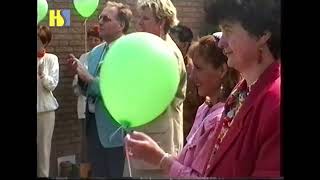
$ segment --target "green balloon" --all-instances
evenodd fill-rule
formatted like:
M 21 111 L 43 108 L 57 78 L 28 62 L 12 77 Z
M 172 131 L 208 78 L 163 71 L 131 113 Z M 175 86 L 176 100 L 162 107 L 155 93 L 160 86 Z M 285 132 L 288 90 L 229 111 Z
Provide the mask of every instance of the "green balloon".
M 73 0 L 73 1 L 75 8 L 81 16 L 87 18 L 91 16 L 97 8 L 99 3 L 99 0 Z
M 48 5 L 46 0 L 37 0 L 37 24 L 45 17 L 48 11 Z
M 165 111 L 175 97 L 180 79 L 179 73 L 178 62 L 175 55 L 172 50 L 167 47 L 166 42 L 159 37 L 149 33 L 141 32 L 137 32 L 122 37 L 113 44 L 106 55 L 100 71 L 100 89 L 103 101 L 106 107 L 114 119 L 125 128 L 137 127 L 149 123 Z

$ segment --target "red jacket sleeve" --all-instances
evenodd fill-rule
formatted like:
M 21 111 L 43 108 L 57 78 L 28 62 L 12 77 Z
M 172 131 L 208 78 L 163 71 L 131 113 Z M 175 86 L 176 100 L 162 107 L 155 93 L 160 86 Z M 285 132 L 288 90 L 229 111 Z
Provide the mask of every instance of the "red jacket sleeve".
M 260 145 L 257 159 L 255 163 L 255 167 L 252 176 L 255 177 L 281 177 L 280 171 L 281 165 L 280 153 L 281 143 L 280 131 L 281 127 L 280 116 L 280 106 L 278 105 L 275 107 L 270 106 L 266 108 L 268 112 L 262 113 L 262 123 L 258 135 L 258 140 Z

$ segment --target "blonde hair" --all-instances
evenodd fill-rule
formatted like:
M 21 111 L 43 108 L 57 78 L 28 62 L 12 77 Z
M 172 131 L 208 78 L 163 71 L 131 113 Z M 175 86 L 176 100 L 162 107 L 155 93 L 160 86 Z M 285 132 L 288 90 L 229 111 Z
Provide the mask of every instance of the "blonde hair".
M 131 11 L 129 6 L 124 4 L 112 1 L 107 1 L 105 7 L 116 7 L 118 10 L 118 17 L 120 21 L 120 22 L 124 23 L 124 26 L 123 33 L 126 33 L 128 31 L 130 24 L 130 23 L 132 16 L 132 11 Z
M 165 33 L 168 33 L 169 29 L 175 26 L 179 23 L 179 20 L 177 18 L 177 12 L 175 7 L 171 1 L 172 0 L 138 0 L 137 5 L 138 9 L 142 9 L 142 10 L 146 8 L 151 9 L 157 21 L 164 20 L 165 20 L 165 24 L 164 29 Z

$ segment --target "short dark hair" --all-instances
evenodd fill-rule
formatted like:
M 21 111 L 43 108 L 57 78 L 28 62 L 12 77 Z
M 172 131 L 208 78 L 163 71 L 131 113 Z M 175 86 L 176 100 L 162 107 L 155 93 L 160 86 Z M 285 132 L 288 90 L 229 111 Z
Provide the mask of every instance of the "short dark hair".
M 247 31 L 252 35 L 259 37 L 263 35 L 264 33 L 269 32 L 271 33 L 271 37 L 267 43 L 270 50 L 274 58 L 278 59 L 281 55 L 281 34 L 280 30 L 281 22 L 281 0 L 207 0 L 205 7 L 206 17 L 207 22 L 216 25 L 220 23 L 225 20 L 233 22 L 239 22 L 243 27 Z
M 177 37 L 180 42 L 187 42 L 191 43 L 193 38 L 193 33 L 191 29 L 188 27 L 180 24 L 176 26 L 175 26 L 170 29 L 170 33 L 177 34 Z

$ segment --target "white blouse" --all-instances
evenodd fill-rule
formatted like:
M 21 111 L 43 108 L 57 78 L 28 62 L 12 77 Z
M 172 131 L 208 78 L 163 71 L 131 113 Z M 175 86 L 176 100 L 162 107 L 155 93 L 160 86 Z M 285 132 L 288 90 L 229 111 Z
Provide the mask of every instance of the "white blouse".
M 37 111 L 38 113 L 42 112 L 53 111 L 57 109 L 59 105 L 58 105 L 57 101 L 52 92 L 56 87 L 58 83 L 59 79 L 59 65 L 58 58 L 56 55 L 47 53 L 42 58 L 38 58 L 37 63 L 37 71 L 39 68 L 39 64 L 43 64 L 44 67 L 43 72 L 44 76 L 41 80 L 37 72 Z

